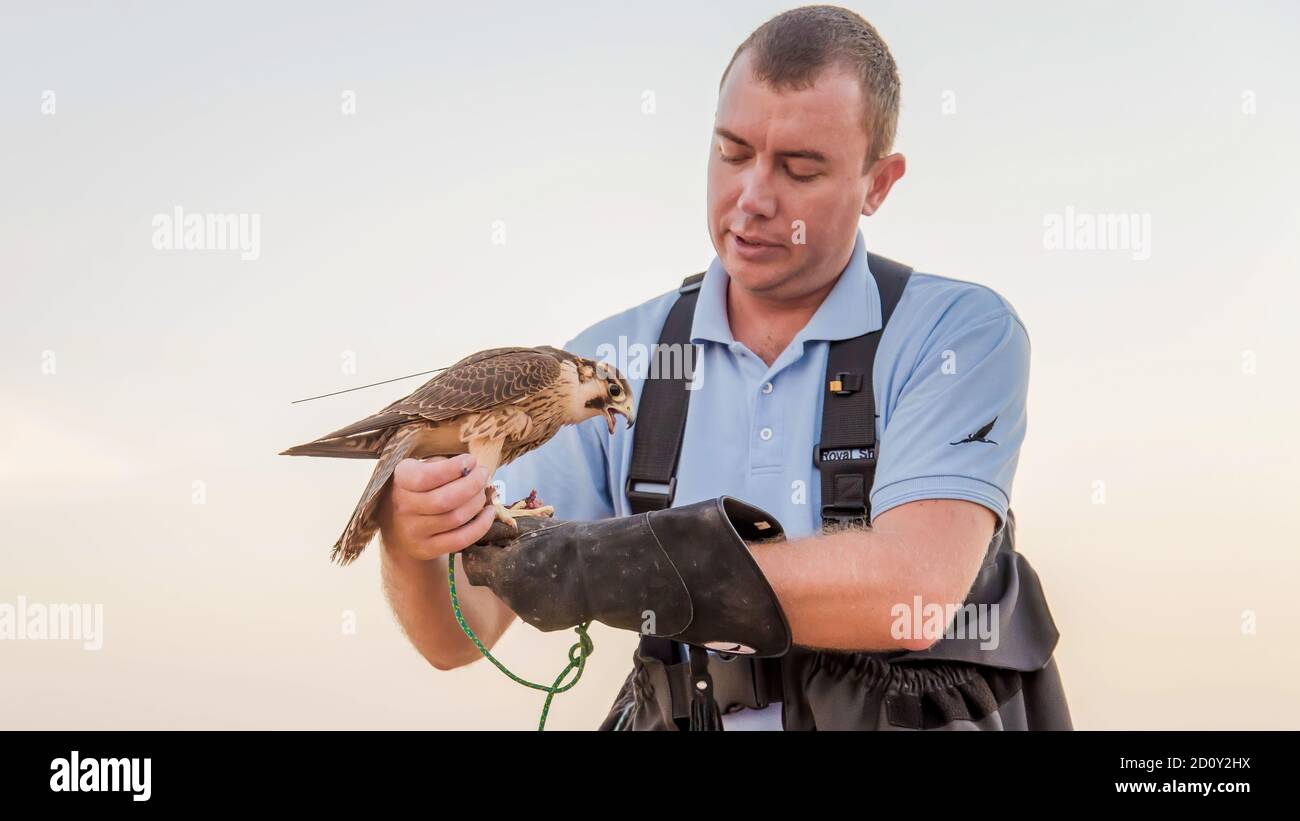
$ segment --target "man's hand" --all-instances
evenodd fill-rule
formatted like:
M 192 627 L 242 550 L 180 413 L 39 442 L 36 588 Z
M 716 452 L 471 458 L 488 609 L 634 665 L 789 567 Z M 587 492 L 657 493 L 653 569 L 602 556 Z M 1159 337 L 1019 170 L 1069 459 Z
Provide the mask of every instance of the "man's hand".
M 494 519 L 494 508 L 486 503 L 487 468 L 477 466 L 474 456 L 467 454 L 451 458 L 431 457 L 427 460 L 405 459 L 395 469 L 391 488 L 384 495 L 377 515 L 385 547 L 403 556 L 426 561 L 462 550 L 480 539 L 486 534 Z

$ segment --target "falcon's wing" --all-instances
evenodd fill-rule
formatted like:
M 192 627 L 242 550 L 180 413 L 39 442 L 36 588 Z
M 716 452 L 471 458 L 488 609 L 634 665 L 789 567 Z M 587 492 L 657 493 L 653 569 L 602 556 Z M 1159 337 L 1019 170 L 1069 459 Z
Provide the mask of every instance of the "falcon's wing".
M 553 384 L 560 376 L 560 360 L 547 348 L 507 347 L 481 351 L 459 361 L 408 396 L 390 405 L 379 413 L 323 437 L 327 439 L 354 435 L 422 418 L 432 421 L 439 421 L 513 402 Z
M 975 439 L 984 439 L 992 430 L 997 420 L 997 416 L 994 419 L 982 427 L 971 436 Z

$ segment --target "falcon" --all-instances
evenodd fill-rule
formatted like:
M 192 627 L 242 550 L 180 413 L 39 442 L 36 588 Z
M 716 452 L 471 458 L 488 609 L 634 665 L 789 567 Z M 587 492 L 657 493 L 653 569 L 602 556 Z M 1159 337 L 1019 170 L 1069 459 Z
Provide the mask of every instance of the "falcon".
M 374 514 L 397 465 L 405 458 L 449 457 L 468 452 L 489 470 L 486 503 L 495 505 L 496 519 L 517 532 L 516 517 L 552 515 L 553 509 L 538 504 L 534 490 L 527 499 L 506 508 L 496 496 L 491 480 L 497 469 L 545 443 L 564 426 L 604 416 L 611 437 L 616 431 L 616 415 L 624 415 L 628 429 L 635 423 L 634 401 L 629 383 L 615 367 L 548 346 L 496 348 L 475 353 L 455 363 L 409 395 L 373 415 L 316 440 L 284 450 L 281 454 L 349 458 L 378 458 L 378 463 L 341 537 L 334 545 L 330 558 L 345 566 L 355 560 L 369 543 L 378 527 Z

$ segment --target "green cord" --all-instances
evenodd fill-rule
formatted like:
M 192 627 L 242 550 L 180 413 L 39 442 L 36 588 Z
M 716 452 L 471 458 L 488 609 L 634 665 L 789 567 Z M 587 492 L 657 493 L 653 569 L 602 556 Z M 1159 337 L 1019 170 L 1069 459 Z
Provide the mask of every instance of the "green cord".
M 537 730 L 543 732 L 553 696 L 571 689 L 579 681 L 584 671 L 586 659 L 594 652 L 594 646 L 587 632 L 590 622 L 581 623 L 574 628 L 579 640 L 568 651 L 569 663 L 550 686 L 540 685 L 518 677 L 497 660 L 482 643 L 464 619 L 457 596 L 455 578 L 455 554 L 448 554 L 448 580 L 451 603 L 456 620 L 465 634 L 491 663 L 513 681 L 530 688 L 547 692 Z M 569 672 L 576 668 L 577 672 L 570 682 L 561 687 L 560 683 Z

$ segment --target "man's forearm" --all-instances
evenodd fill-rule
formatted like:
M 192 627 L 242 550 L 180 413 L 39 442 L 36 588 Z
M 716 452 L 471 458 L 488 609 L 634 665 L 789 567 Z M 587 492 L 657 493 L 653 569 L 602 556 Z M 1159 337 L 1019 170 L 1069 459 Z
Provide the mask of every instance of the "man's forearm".
M 944 500 L 937 502 L 916 502 L 914 510 L 885 513 L 873 529 L 850 531 L 787 542 L 754 546 L 752 552 L 782 604 L 796 644 L 817 648 L 852 651 L 922 650 L 933 642 L 922 637 L 896 638 L 892 632 L 898 604 L 911 608 L 918 595 L 924 604 L 960 604 L 965 598 L 979 570 L 996 520 L 990 512 L 973 504 Z
M 850 651 L 877 651 L 924 648 L 914 643 L 892 637 L 890 609 L 898 602 L 911 602 L 914 595 L 923 594 L 906 580 L 914 577 L 918 558 L 893 536 L 868 531 L 842 533 L 771 545 L 756 545 L 752 552 L 782 604 L 796 644 L 817 648 Z
M 382 573 L 388 601 L 408 638 L 429 663 L 442 671 L 462 666 L 481 658 L 480 652 L 465 635 L 456 621 L 451 607 L 447 581 L 447 560 L 446 556 L 426 561 L 403 555 L 385 545 L 381 552 Z M 457 593 L 463 616 L 485 646 L 491 648 L 514 620 L 514 616 L 488 588 L 472 586 L 465 577 L 463 567 L 457 562 Z

